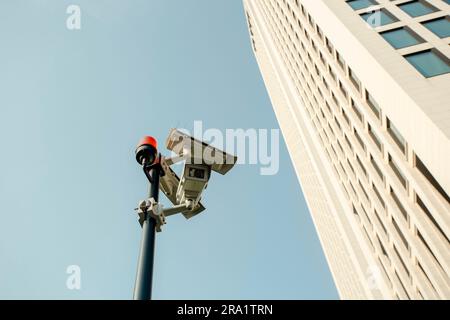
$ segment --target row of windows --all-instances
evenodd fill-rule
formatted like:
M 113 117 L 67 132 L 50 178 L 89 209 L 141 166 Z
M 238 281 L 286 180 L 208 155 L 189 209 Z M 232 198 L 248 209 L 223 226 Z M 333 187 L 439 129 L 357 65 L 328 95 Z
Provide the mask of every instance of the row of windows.
M 368 200 L 368 196 L 364 188 L 361 184 L 361 182 L 359 182 L 360 189 L 363 193 L 366 199 L 367 200 Z M 364 166 L 359 158 L 360 157 L 356 157 L 357 161 L 362 170 L 365 171 Z M 337 140 L 338 146 L 342 149 L 341 144 L 340 146 L 339 140 Z M 331 149 L 332 149 L 335 154 L 336 152 L 331 144 Z M 345 92 L 346 92 L 344 88 L 343 90 L 343 86 L 340 86 L 341 90 L 342 90 Z M 362 140 L 360 139 L 358 139 L 360 143 L 361 144 L 362 144 Z M 355 188 L 350 184 L 352 188 L 352 190 L 355 190 Z M 342 166 L 342 164 L 340 164 L 344 171 L 345 173 L 345 169 Z M 355 135 L 357 135 L 356 129 L 355 131 Z M 348 140 L 346 136 L 346 140 L 348 143 Z M 336 120 L 337 122 L 337 118 L 333 118 Z M 330 129 L 332 132 L 331 126 Z M 346 95 L 345 93 L 342 94 Z M 350 144 L 349 144 L 350 146 L 352 145 Z M 323 112 L 322 113 L 323 115 Z M 348 159 L 347 160 L 348 162 Z M 351 168 L 351 165 L 350 166 Z M 369 240 L 370 242 L 370 239 Z
M 388 132 L 404 154 L 406 154 L 406 143 L 404 139 L 392 123 L 387 119 L 387 130 Z M 367 104 L 371 107 L 372 111 L 376 114 L 377 117 L 380 117 L 380 108 L 367 90 L 365 95 Z M 350 77 L 353 83 L 360 86 L 360 82 L 359 81 L 350 68 L 348 68 L 349 77 Z M 336 53 L 339 64 L 345 68 L 345 63 L 339 53 Z M 325 41 L 330 52 L 334 52 L 332 46 L 328 39 L 325 38 Z M 331 69 L 327 71 L 329 71 L 335 81 L 337 81 L 336 75 Z M 343 94 L 346 95 L 346 89 L 340 84 L 341 89 Z M 317 25 L 317 33 L 323 37 L 323 34 Z M 323 62 L 323 56 L 322 52 L 318 52 L 321 59 Z M 307 53 L 309 61 L 312 61 L 309 52 Z M 311 40 L 314 49 L 317 50 L 313 40 Z M 305 35 L 309 40 L 309 37 L 305 29 Z M 319 75 L 316 65 L 315 69 L 317 74 Z M 328 86 L 324 79 L 324 83 L 328 89 Z M 333 99 L 336 99 L 334 93 L 333 95 Z M 308 20 L 311 21 L 312 20 L 309 16 Z M 445 198 L 448 198 L 447 195 L 444 194 Z M 299 36 L 296 34 L 297 40 Z M 358 112 L 358 116 L 362 113 Z M 358 87 L 359 92 L 361 87 Z M 361 121 L 361 116 L 359 116 L 359 117 Z M 286 32 L 286 29 L 283 30 Z M 373 135 L 374 138 L 376 135 Z M 291 41 L 290 36 L 289 39 Z M 357 108 L 354 109 L 357 110 Z
M 329 124 L 326 129 L 320 132 L 323 132 L 320 136 L 323 142 L 325 138 L 327 140 L 335 139 L 329 137 L 333 137 L 337 136 L 333 133 L 333 129 L 332 128 Z M 365 168 L 360 158 L 356 155 L 356 160 L 358 165 L 361 169 L 365 171 Z M 359 182 L 359 186 L 358 190 L 363 193 L 367 200 L 368 200 L 368 196 L 361 184 L 361 182 Z M 312 91 L 308 83 L 307 86 L 310 92 L 309 92 L 314 100 L 316 107 L 318 104 L 317 99 L 312 93 Z M 335 153 L 333 154 L 337 157 L 336 153 L 336 149 L 331 144 L 330 146 L 330 152 Z M 325 116 L 323 110 L 320 110 L 320 115 L 321 115 L 323 119 Z M 319 121 L 314 121 L 315 124 L 318 129 L 322 125 L 318 125 Z M 343 148 L 342 147 L 338 141 L 336 139 L 337 145 L 341 149 Z M 355 188 L 350 183 L 350 185 L 355 193 L 356 193 Z M 309 114 L 314 114 L 314 110 L 307 110 L 311 113 Z M 327 133 L 328 129 L 331 133 L 329 134 Z M 352 169 L 352 166 L 349 161 L 349 163 L 349 164 Z M 315 68 L 314 72 L 316 72 L 317 68 Z M 346 140 L 349 144 L 347 136 Z M 357 131 L 355 130 L 355 134 L 357 134 Z M 287 61 L 285 62 L 289 63 L 291 62 Z M 337 122 L 337 118 L 333 118 L 336 120 Z M 337 126 L 340 127 L 340 125 Z
M 438 9 L 433 6 L 425 0 L 411 0 L 411 1 L 404 3 L 399 4 L 398 6 L 409 15 L 412 17 L 422 16 L 423 15 L 438 11 Z M 372 6 L 375 6 L 379 4 L 376 0 L 348 0 L 347 3 L 355 10 L 359 10 L 368 8 Z M 448 4 L 450 4 L 450 0 L 440 0 Z M 390 1 L 396 1 L 392 0 Z
M 252 23 L 250 15 L 247 13 L 246 12 L 247 17 L 248 27 L 251 39 L 253 49 L 256 54 L 257 49 L 256 48 L 256 44 L 254 38 L 253 26 Z
M 388 132 L 401 149 L 406 153 L 406 143 L 401 135 L 392 124 L 388 120 Z M 381 111 L 379 107 L 367 91 L 364 95 L 367 103 L 374 113 L 380 118 Z M 396 175 L 400 182 L 405 181 L 406 185 L 406 179 L 401 172 L 397 164 L 393 161 L 391 156 L 389 154 L 389 165 Z M 407 213 L 398 197 L 391 187 L 390 190 L 391 195 L 397 205 L 400 212 L 404 215 L 407 221 Z M 283 37 L 284 43 L 280 44 L 280 49 L 283 49 L 286 43 L 290 43 L 292 41 L 291 37 L 285 38 L 287 29 L 283 26 L 281 27 L 285 30 L 280 30 L 280 32 L 275 32 L 279 37 Z M 359 88 L 361 92 L 361 83 L 355 74 L 349 68 L 348 73 L 349 77 L 354 86 Z M 322 52 L 317 52 L 317 46 L 304 29 L 305 37 L 310 41 L 313 48 L 319 56 L 321 61 L 324 62 L 325 58 Z M 332 127 L 328 125 L 329 134 L 324 130 L 321 136 L 321 140 L 324 137 L 335 136 Z M 369 125 L 369 134 L 372 133 L 371 137 L 378 141 L 378 146 L 381 150 L 382 146 L 377 135 Z M 342 82 L 338 82 L 339 87 L 343 96 L 348 97 L 348 91 Z M 356 104 L 352 103 L 353 109 L 358 118 L 362 121 L 362 115 Z M 356 139 L 363 149 L 365 149 L 363 140 L 359 135 L 356 130 L 354 130 Z M 337 52 L 336 57 L 338 64 L 345 68 L 345 62 Z M 326 38 L 324 39 L 327 49 L 332 52 L 333 48 L 330 42 Z M 359 165 L 367 176 L 367 173 L 359 157 L 356 157 L 357 161 Z M 311 93 L 316 105 L 319 105 L 316 97 L 312 93 L 311 88 L 307 82 L 307 86 Z M 316 30 L 318 35 L 323 39 L 323 34 L 317 25 Z M 382 199 L 382 198 L 379 192 L 373 184 L 377 198 Z M 335 81 L 337 81 L 336 74 L 330 69 L 330 74 Z M 340 128 L 340 124 L 335 116 L 334 120 L 338 128 Z M 319 75 L 320 73 L 316 65 L 313 72 Z M 342 150 L 342 146 L 337 139 L 336 141 L 340 150 Z M 332 145 L 330 151 L 336 154 L 336 150 Z M 338 102 L 334 93 L 331 95 L 337 104 Z M 307 52 L 308 59 L 312 62 L 311 56 L 309 52 Z M 329 86 L 323 77 L 325 86 L 328 90 Z M 368 198 L 367 194 L 362 187 L 362 191 L 366 198 Z M 291 61 L 287 60 L 293 70 L 294 68 Z M 309 114 L 314 114 L 314 110 L 308 110 Z M 325 118 L 323 111 L 320 109 L 320 114 Z M 302 73 L 299 74 L 306 80 L 306 76 Z M 289 53 L 295 61 L 295 58 L 292 52 Z M 285 53 L 285 60 L 290 58 Z M 346 143 L 349 143 L 347 136 L 345 136 Z M 308 21 L 312 22 L 312 18 L 308 17 Z M 344 120 L 346 117 L 345 112 L 343 112 Z M 303 50 L 306 47 L 301 43 Z M 382 200 L 383 206 L 385 208 L 384 200 Z M 322 91 L 319 87 L 319 91 L 323 95 Z M 277 14 L 279 21 L 281 17 Z M 298 64 L 296 61 L 295 63 L 298 69 Z M 330 104 L 326 103 L 328 109 Z M 377 171 L 381 174 L 381 169 Z M 340 163 L 341 168 L 345 170 Z M 285 15 L 284 19 L 288 19 Z M 299 36 L 296 34 L 297 40 Z M 318 122 L 313 122 L 317 125 Z M 350 168 L 354 171 L 351 165 Z M 372 160 L 374 158 L 370 156 Z M 311 79 L 313 78 L 309 75 Z
M 442 196 L 446 203 L 450 203 L 450 199 L 448 195 L 434 178 L 425 167 L 420 165 L 421 163 L 417 156 L 415 156 L 415 161 L 416 167 L 423 175 L 434 187 Z M 393 140 L 399 147 L 401 149 L 402 153 L 406 155 L 406 141 L 400 133 L 395 127 L 389 119 L 387 119 L 387 130 L 389 134 Z M 381 149 L 382 148 L 381 144 L 374 133 L 370 131 L 370 124 L 369 127 L 369 132 L 377 146 Z M 416 63 L 415 59 L 419 59 L 419 55 L 411 55 L 406 57 L 411 60 L 412 63 Z M 369 96 L 368 102 L 371 107 L 376 106 L 376 103 L 373 103 L 373 99 Z M 380 112 L 379 108 L 377 107 L 372 109 L 377 116 L 379 116 Z M 364 3 L 368 6 L 368 1 L 357 1 L 360 6 Z M 425 56 L 430 54 L 433 52 L 422 52 L 421 55 Z M 429 67 L 434 67 L 432 61 L 428 61 Z M 417 68 L 421 68 L 421 64 L 417 62 Z M 447 34 L 450 30 L 450 26 L 447 26 Z M 432 20 L 437 22 L 443 18 Z M 428 72 L 424 68 L 423 73 Z M 448 20 L 448 16 L 444 18 Z M 396 174 L 399 175 L 398 172 L 397 170 Z M 442 235 L 447 238 L 445 234 Z
M 403 207 L 401 205 L 399 201 L 398 200 L 395 202 L 399 203 L 399 209 L 403 209 L 403 210 L 400 211 L 405 212 L 406 212 Z M 396 194 L 393 194 L 393 197 L 396 197 L 393 199 L 397 199 L 398 198 L 394 195 Z M 332 148 L 334 152 L 335 152 L 334 149 L 335 148 Z M 314 96 L 314 100 L 318 101 L 315 99 L 315 98 Z M 316 67 L 315 69 L 317 69 Z M 308 86 L 309 88 L 309 85 Z
M 436 51 L 432 50 L 428 50 L 415 54 L 404 56 L 424 74 L 431 76 L 441 70 L 446 68 L 435 61 L 434 57 L 440 54 Z M 424 41 L 420 37 L 407 27 L 407 26 L 387 31 L 381 33 L 382 36 L 395 47 L 403 48 L 402 43 L 416 44 L 420 41 Z M 450 36 L 450 26 L 449 17 L 448 16 L 422 22 L 426 27 L 442 38 Z M 418 170 L 434 187 L 442 196 L 446 203 L 450 203 L 450 199 L 448 195 L 423 164 L 417 156 L 415 156 L 414 162 Z M 402 8 L 409 11 L 412 16 L 418 16 L 420 13 L 425 14 L 438 10 L 423 8 L 427 7 L 427 3 L 423 2 L 419 4 L 416 4 L 417 0 L 401 4 Z M 392 123 L 387 119 L 387 128 L 388 132 L 405 155 L 406 152 L 406 143 L 404 139 Z M 376 3 L 373 1 L 350 1 L 349 4 L 353 7 L 358 5 L 362 8 Z M 430 219 L 443 237 L 449 242 L 448 238 L 444 233 L 434 219 Z M 396 167 L 396 174 L 404 186 L 406 185 L 405 180 L 400 170 Z M 424 212 L 430 212 L 423 207 L 423 203 L 419 204 L 419 198 L 416 194 L 417 202 Z M 447 4 L 450 0 L 444 0 Z M 418 11 L 414 12 L 416 6 Z M 428 67 L 423 67 L 424 64 Z
M 438 50 L 434 48 L 423 51 L 412 53 L 404 56 L 406 60 L 420 72 L 424 76 L 428 78 L 448 73 L 450 72 L 450 60 Z M 399 21 L 394 15 L 385 8 L 376 8 L 372 10 L 371 6 L 379 4 L 374 0 L 352 0 L 346 2 L 355 10 L 366 9 L 367 12 L 360 14 L 361 18 L 365 20 L 370 25 L 374 27 L 382 26 Z M 420 44 L 426 41 L 407 26 L 404 26 L 381 32 L 380 35 L 392 46 L 396 49 L 401 49 Z M 425 0 L 414 0 L 404 3 L 398 4 L 398 7 L 412 17 L 417 17 L 440 11 Z M 450 37 L 450 16 L 444 16 L 421 22 L 423 26 L 440 38 L 445 38 Z

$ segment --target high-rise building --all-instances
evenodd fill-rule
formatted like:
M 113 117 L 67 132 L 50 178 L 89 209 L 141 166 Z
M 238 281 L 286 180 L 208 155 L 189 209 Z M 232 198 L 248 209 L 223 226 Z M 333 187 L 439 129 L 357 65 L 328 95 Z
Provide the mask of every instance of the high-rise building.
M 344 299 L 450 299 L 450 68 L 450 0 L 244 0 L 252 46 L 310 211 L 339 294 Z

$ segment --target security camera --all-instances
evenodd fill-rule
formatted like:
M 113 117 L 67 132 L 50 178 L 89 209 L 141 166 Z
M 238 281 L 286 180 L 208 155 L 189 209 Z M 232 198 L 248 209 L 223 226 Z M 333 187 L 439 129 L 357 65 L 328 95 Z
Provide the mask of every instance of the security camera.
M 224 175 L 234 166 L 237 161 L 237 157 L 229 154 L 223 151 L 213 147 L 186 134 L 176 129 L 172 129 L 169 134 L 166 144 L 167 149 L 173 151 L 179 157 L 173 161 L 186 160 L 187 163 L 196 164 L 204 164 L 210 166 L 211 170 Z
M 136 160 L 144 167 L 144 171 L 150 182 L 154 182 L 148 171 L 155 170 L 159 171 L 158 185 L 160 190 L 164 193 L 174 206 L 167 209 L 153 199 L 141 202 L 137 209 L 140 216 L 141 226 L 146 213 L 150 214 L 157 221 L 156 230 L 160 231 L 162 226 L 165 222 L 165 217 L 179 213 L 183 214 L 187 220 L 205 210 L 201 202 L 203 192 L 208 186 L 212 171 L 225 175 L 236 164 L 237 157 L 215 148 L 176 129 L 171 129 L 166 144 L 167 148 L 175 153 L 175 157 L 169 158 L 158 155 L 156 140 L 151 137 L 144 137 L 140 142 L 136 150 Z M 181 178 L 169 167 L 177 162 L 185 162 Z
M 197 201 L 196 205 L 190 204 L 180 200 L 177 196 L 179 187 L 181 183 L 180 179 L 177 175 L 170 167 L 166 158 L 162 158 L 161 164 L 164 174 L 160 179 L 160 189 L 166 196 L 170 200 L 172 204 L 176 206 L 185 205 L 185 208 L 182 208 L 181 212 L 185 218 L 189 219 L 205 210 L 205 208 L 200 201 Z M 165 209 L 165 215 L 167 216 L 175 214 L 181 211 L 176 211 L 169 212 L 168 209 Z
M 202 192 L 206 189 L 210 176 L 211 168 L 207 165 L 195 165 L 186 163 L 184 167 L 182 176 L 178 187 L 176 196 L 179 203 L 190 202 L 195 206 L 199 201 L 201 197 Z
M 211 171 L 217 172 L 223 175 L 227 173 L 234 166 L 238 158 L 192 137 L 176 129 L 172 129 L 169 134 L 166 144 L 167 148 L 177 155 L 173 158 L 166 158 L 164 161 L 170 165 L 179 162 L 184 161 L 184 166 L 182 175 L 177 189 L 176 200 L 179 203 L 187 202 L 192 203 L 195 207 L 201 199 L 203 191 L 207 188 L 208 182 L 211 176 Z

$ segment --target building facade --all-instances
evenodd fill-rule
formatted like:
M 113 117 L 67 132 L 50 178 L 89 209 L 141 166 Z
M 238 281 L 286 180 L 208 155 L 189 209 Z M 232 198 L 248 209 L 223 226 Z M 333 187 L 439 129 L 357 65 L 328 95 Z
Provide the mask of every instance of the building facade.
M 450 66 L 450 0 L 243 0 L 252 46 L 318 234 L 341 299 L 450 299 Z

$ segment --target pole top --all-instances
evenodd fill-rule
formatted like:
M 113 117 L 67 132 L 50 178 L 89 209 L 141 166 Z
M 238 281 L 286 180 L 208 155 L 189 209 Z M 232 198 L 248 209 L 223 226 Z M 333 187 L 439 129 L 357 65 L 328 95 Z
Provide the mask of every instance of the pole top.
M 144 164 L 150 165 L 154 163 L 157 158 L 158 153 L 157 150 L 157 143 L 156 139 L 150 136 L 144 136 L 139 142 L 139 143 L 135 152 L 137 162 L 141 165 L 146 165 Z
M 141 138 L 138 144 L 138 148 L 144 145 L 149 145 L 157 149 L 157 141 L 154 137 L 150 136 L 143 136 L 145 137 Z

